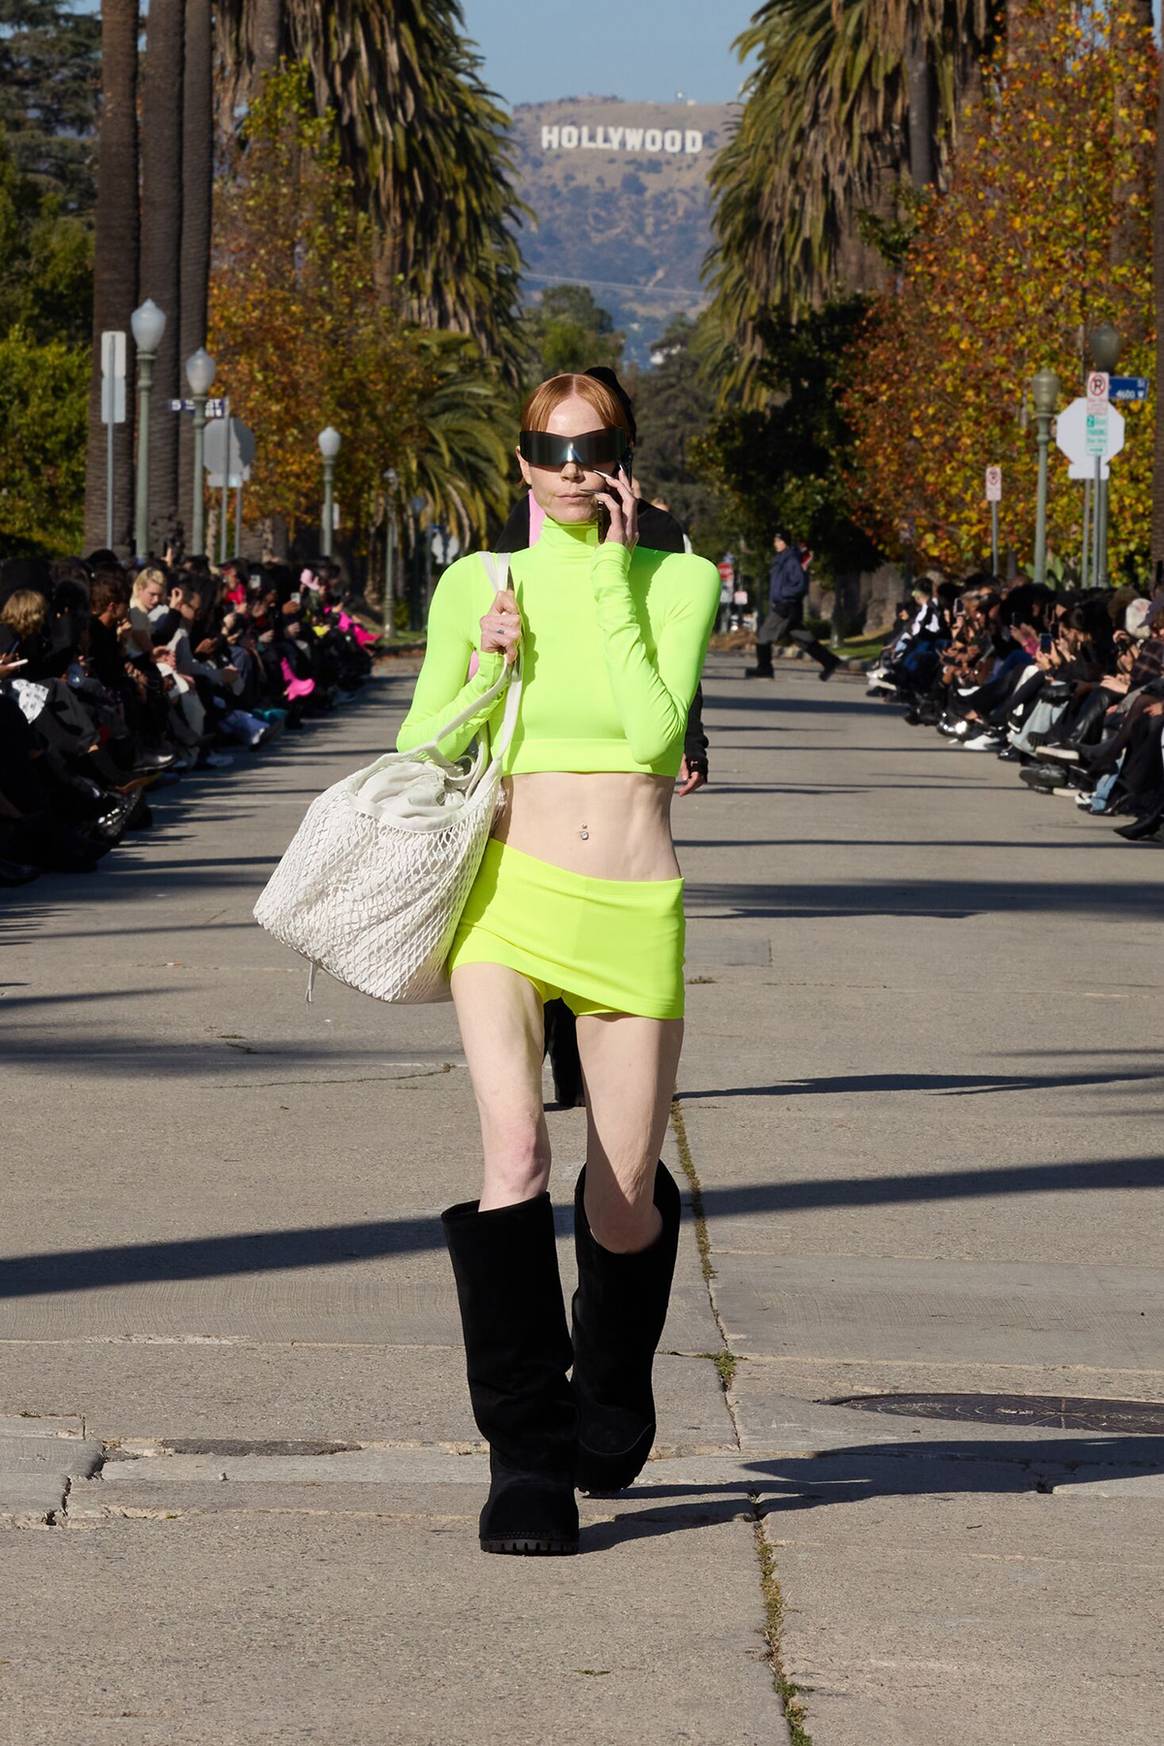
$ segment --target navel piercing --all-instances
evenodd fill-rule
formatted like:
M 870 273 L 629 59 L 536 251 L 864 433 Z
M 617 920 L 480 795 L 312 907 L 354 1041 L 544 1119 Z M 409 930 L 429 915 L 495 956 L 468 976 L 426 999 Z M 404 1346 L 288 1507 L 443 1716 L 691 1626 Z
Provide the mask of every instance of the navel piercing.
M 580 838 L 585 841 L 589 839 L 589 831 L 587 826 L 583 824 L 578 833 Z

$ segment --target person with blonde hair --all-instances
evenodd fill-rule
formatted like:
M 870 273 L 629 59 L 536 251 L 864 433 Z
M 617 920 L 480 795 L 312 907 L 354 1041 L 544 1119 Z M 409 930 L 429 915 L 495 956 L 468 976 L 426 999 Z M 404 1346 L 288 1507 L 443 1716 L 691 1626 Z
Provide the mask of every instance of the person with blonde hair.
M 718 604 L 719 576 L 706 559 L 638 546 L 626 411 L 607 385 L 587 375 L 560 374 L 538 386 L 523 408 L 517 463 L 544 519 L 537 543 L 511 555 L 508 585 L 495 593 L 479 554 L 458 559 L 443 575 L 432 600 L 425 661 L 397 743 L 403 751 L 423 744 L 492 688 L 520 653 L 523 687 L 515 732 L 503 760 L 504 802 L 448 957 L 452 991 L 481 1124 L 485 1174 L 480 1198 L 451 1207 L 442 1216 L 461 1308 L 471 1405 L 491 1453 L 491 1488 L 479 1522 L 482 1549 L 502 1553 L 573 1553 L 579 1544 L 575 1489 L 610 1491 L 630 1485 L 650 1453 L 656 1424 L 650 1372 L 667 1311 L 681 1216 L 679 1189 L 660 1159 L 683 1035 L 683 886 L 671 837 L 670 810 L 688 716 Z M 575 1013 L 587 1096 L 587 1156 L 574 1194 L 578 1291 L 567 1328 L 549 1197 L 550 1147 L 542 1101 L 543 1003 L 561 995 Z M 440 748 L 459 757 L 477 732 L 496 732 L 505 703 L 488 700 Z

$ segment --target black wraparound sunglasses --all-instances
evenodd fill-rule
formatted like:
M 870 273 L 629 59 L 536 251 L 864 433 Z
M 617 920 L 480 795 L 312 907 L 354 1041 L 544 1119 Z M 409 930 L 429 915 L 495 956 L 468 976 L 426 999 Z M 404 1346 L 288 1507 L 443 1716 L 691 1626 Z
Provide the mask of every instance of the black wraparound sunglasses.
M 520 433 L 519 451 L 523 458 L 532 465 L 558 469 L 570 461 L 591 469 L 608 469 L 613 462 L 621 461 L 629 450 L 626 433 L 618 427 L 606 427 L 571 437 L 540 431 L 524 430 Z

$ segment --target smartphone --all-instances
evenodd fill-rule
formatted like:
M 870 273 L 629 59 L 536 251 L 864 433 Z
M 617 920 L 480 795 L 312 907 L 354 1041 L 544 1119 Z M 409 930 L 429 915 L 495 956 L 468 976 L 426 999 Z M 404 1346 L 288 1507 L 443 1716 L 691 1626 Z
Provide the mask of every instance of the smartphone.
M 596 500 L 596 522 L 600 544 L 605 540 L 609 532 L 610 524 L 610 512 L 606 505 Z M 632 454 L 628 451 L 623 457 L 619 464 L 624 472 L 628 481 L 632 479 Z
M 1040 636 L 1039 643 L 1041 653 L 1048 653 L 1051 651 L 1053 644 L 1052 636 L 1048 633 L 1044 633 Z

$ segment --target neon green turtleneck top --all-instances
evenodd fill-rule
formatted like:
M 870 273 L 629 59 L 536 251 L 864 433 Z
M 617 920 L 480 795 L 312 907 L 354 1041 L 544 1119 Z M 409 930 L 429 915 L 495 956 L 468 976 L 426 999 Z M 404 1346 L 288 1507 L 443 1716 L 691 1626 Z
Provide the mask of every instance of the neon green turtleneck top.
M 546 517 L 536 546 L 511 554 L 509 587 L 517 597 L 523 621 L 523 689 L 516 731 L 504 761 L 505 772 L 640 772 L 674 777 L 680 765 L 688 710 L 697 685 L 719 600 L 719 579 L 713 564 L 696 556 L 598 542 L 596 524 L 564 525 Z M 441 577 L 430 608 L 427 650 L 410 709 L 398 733 L 397 746 L 404 751 L 428 741 L 501 676 L 502 655 L 480 652 L 480 619 L 492 604 L 493 590 L 479 554 L 457 560 Z M 490 705 L 484 704 L 479 715 L 440 745 L 447 757 L 459 757 L 489 717 Z M 477 672 L 465 682 L 472 654 L 480 655 Z M 493 705 L 493 731 L 499 725 L 503 702 Z

